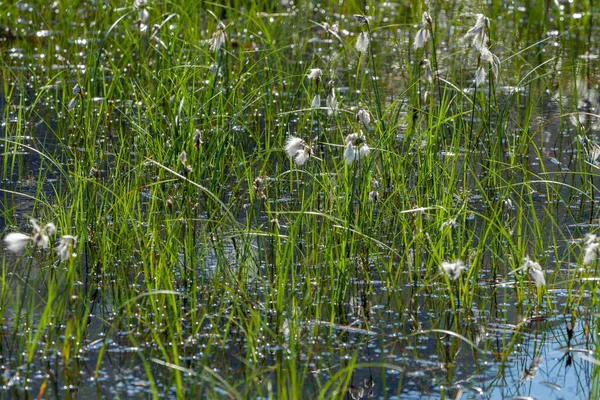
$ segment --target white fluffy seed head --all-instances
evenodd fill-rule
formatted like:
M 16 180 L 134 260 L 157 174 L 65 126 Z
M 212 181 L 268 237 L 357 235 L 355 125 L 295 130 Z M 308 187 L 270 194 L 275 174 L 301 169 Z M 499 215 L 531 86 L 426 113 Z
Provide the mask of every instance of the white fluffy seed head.
M 310 157 L 310 152 L 306 149 L 305 149 L 298 152 L 293 160 L 294 161 L 296 165 L 301 166 L 305 164 Z
M 294 161 L 294 163 L 300 166 L 306 163 L 306 161 L 310 158 L 311 150 L 307 143 L 303 140 L 294 136 L 290 136 L 287 140 L 284 149 L 289 157 Z
M 598 256 L 600 248 L 600 244 L 596 241 L 590 241 L 586 246 L 584 250 L 584 255 L 583 264 L 586 265 L 590 265 Z
M 320 80 L 322 75 L 322 70 L 319 68 L 312 68 L 314 69 L 310 69 L 309 73 L 306 75 L 308 80 Z
M 346 145 L 347 144 L 357 145 L 356 144 L 360 136 L 358 133 L 354 133 L 346 136 L 345 141 Z
M 224 47 L 227 40 L 227 35 L 224 29 L 225 29 L 224 24 L 219 24 L 218 29 L 214 31 L 211 38 L 209 42 L 210 51 L 217 51 Z
M 326 100 L 326 104 L 328 109 L 328 115 L 331 115 L 336 112 L 338 107 L 338 103 L 337 98 L 335 93 L 335 89 L 332 89 L 329 94 Z
M 345 139 L 346 146 L 344 153 L 344 158 L 347 164 L 351 164 L 354 160 L 358 160 L 366 156 L 370 153 L 370 149 L 366 142 L 366 138 L 361 132 L 347 135 Z
M 68 110 L 71 111 L 74 109 L 77 104 L 79 100 L 79 96 L 76 96 L 72 98 L 68 104 L 67 107 Z
M 430 34 L 429 30 L 425 28 L 422 28 L 417 31 L 413 45 L 414 50 L 421 48 L 423 48 L 429 39 L 430 38 Z
M 460 275 L 463 269 L 465 269 L 464 263 L 460 260 L 458 260 L 452 263 L 444 261 L 442 262 L 441 267 L 441 268 L 446 274 L 451 281 L 456 280 Z
M 4 243 L 6 244 L 7 250 L 14 253 L 18 253 L 22 252 L 25 248 L 32 240 L 31 236 L 21 233 L 13 232 L 6 235 L 4 239 Z
M 426 10 L 422 15 L 422 24 L 425 25 L 430 25 L 434 22 L 433 21 L 430 15 Z
M 52 235 L 56 233 L 56 227 L 53 222 L 48 223 L 42 227 L 39 225 L 36 219 L 31 218 L 30 221 L 33 227 L 33 231 L 35 235 L 39 233 L 47 235 Z
M 48 247 L 49 243 L 49 236 L 56 234 L 56 226 L 52 223 L 48 223 L 41 228 L 37 221 L 33 218 L 29 220 L 33 227 L 33 245 L 44 249 Z
M 350 143 L 348 143 L 344 152 L 344 158 L 347 164 L 351 164 L 354 161 L 356 153 L 352 144 Z
M 365 143 L 363 144 L 358 149 L 358 153 L 356 158 L 359 159 L 359 158 L 361 159 L 369 154 L 370 154 L 370 147 Z
M 77 256 L 73 253 L 73 249 L 76 245 L 77 237 L 69 235 L 65 235 L 60 238 L 59 245 L 55 248 L 57 255 L 60 259 L 61 262 L 67 261 L 69 258 L 69 256 Z
M 306 144 L 303 139 L 293 136 L 289 136 L 284 147 L 284 149 L 286 152 L 288 156 L 293 158 L 296 154 L 304 148 Z
M 366 127 L 370 124 L 371 120 L 370 114 L 368 110 L 362 109 L 360 109 L 356 115 L 356 121 L 362 124 Z
M 357 41 L 356 42 L 356 47 L 357 51 L 364 54 L 367 53 L 370 40 L 368 34 L 365 32 L 361 32 L 358 37 Z
M 522 264 L 522 268 L 526 269 L 529 273 L 530 278 L 534 281 L 536 287 L 541 287 L 546 285 L 544 274 L 542 268 L 538 262 L 532 261 L 529 257 L 525 257 Z
M 477 70 L 475 74 L 475 84 L 478 88 L 479 87 L 485 83 L 487 74 L 485 68 L 481 65 Z
M 597 237 L 595 234 L 591 234 L 589 233 L 584 237 L 584 241 L 586 245 L 588 245 L 592 244 L 592 243 L 597 241 Z
M 370 202 L 374 202 L 378 200 L 379 195 L 378 191 L 374 190 L 370 192 L 368 196 L 368 199 Z
M 314 108 L 319 108 L 320 106 L 321 100 L 319 95 L 318 94 L 314 96 L 313 99 L 311 103 L 311 107 Z
M 465 39 L 472 38 L 472 45 L 475 49 L 479 50 L 487 45 L 488 39 L 486 32 L 486 30 L 489 24 L 489 20 L 482 14 L 477 14 L 477 19 L 475 24 L 472 28 L 468 30 L 467 34 L 465 35 Z
M 500 61 L 498 57 L 491 52 L 488 48 L 484 46 L 480 50 L 481 59 L 489 63 L 492 69 L 495 78 L 497 78 L 499 73 Z

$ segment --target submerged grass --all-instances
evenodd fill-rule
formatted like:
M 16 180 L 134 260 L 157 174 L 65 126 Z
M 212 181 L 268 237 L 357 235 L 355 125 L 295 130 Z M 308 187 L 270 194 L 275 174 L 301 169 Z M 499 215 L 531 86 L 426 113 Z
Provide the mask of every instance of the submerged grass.
M 1 215 L 5 232 L 30 232 L 29 217 L 56 224 L 58 231 L 47 248 L 29 247 L 19 254 L 2 253 L 0 298 L 2 390 L 17 396 L 101 396 L 116 392 L 148 397 L 327 398 L 404 395 L 417 392 L 456 397 L 466 389 L 492 393 L 505 379 L 505 367 L 514 356 L 533 374 L 548 336 L 554 336 L 570 359 L 573 344 L 590 351 L 595 346 L 597 261 L 583 266 L 583 236 L 597 227 L 597 154 L 593 54 L 585 53 L 592 39 L 593 11 L 585 2 L 560 5 L 542 2 L 507 10 L 494 2 L 488 5 L 454 2 L 439 4 L 370 3 L 310 4 L 234 1 L 224 5 L 207 2 L 108 2 L 105 6 L 57 1 L 50 6 L 39 2 L 11 4 L 0 18 L 2 60 Z M 492 39 L 482 43 L 502 60 L 496 77 L 493 58 L 463 38 L 481 11 L 491 20 L 478 28 Z M 52 249 L 63 235 L 77 236 L 77 244 L 65 260 Z M 520 267 L 525 256 L 541 263 L 546 285 L 536 285 L 535 272 Z M 298 151 L 288 155 L 283 148 L 290 135 L 305 140 Z M 441 264 L 463 260 L 465 269 L 447 277 Z M 598 385 L 596 356 L 586 354 L 592 366 L 590 396 Z M 413 47 L 417 29 L 428 29 L 430 41 Z M 479 67 L 486 69 L 486 83 L 473 84 Z M 515 379 L 514 397 L 532 376 Z M 318 82 L 306 76 L 313 67 L 323 70 Z M 370 38 L 366 49 L 356 43 L 361 32 Z M 120 365 L 126 378 L 109 372 L 111 365 Z M 124 380 L 125 386 L 107 390 L 103 385 Z M 559 320 L 567 330 L 556 332 Z

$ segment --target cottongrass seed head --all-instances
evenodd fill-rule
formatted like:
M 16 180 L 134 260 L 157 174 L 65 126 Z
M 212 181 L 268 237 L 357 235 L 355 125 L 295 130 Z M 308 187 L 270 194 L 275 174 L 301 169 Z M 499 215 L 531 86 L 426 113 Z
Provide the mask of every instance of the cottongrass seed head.
M 290 136 L 287 140 L 284 149 L 287 154 L 294 162 L 296 164 L 300 166 L 306 163 L 309 158 L 311 154 L 311 150 L 307 143 L 302 139 L 294 136 Z
M 309 73 L 306 75 L 307 79 L 311 80 L 320 81 L 322 76 L 322 70 L 319 68 L 312 68 L 314 69 L 310 69 Z
M 479 87 L 485 83 L 487 74 L 485 68 L 481 65 L 477 70 L 475 74 L 475 79 L 474 81 L 476 86 Z
M 14 253 L 19 253 L 25 249 L 31 242 L 34 247 L 47 248 L 49 244 L 49 236 L 56 234 L 56 227 L 53 223 L 49 223 L 41 227 L 36 220 L 32 218 L 30 221 L 33 227 L 33 235 L 29 235 L 17 232 L 10 233 L 5 236 L 4 241 L 8 250 Z
M 226 25 L 221 21 L 219 21 L 217 28 L 213 33 L 211 38 L 209 42 L 210 51 L 217 51 L 224 47 L 227 40 Z
M 320 95 L 316 94 L 313 98 L 312 102 L 311 103 L 311 107 L 314 108 L 319 108 L 320 106 L 321 100 Z
M 416 51 L 418 49 L 423 48 L 428 41 L 430 37 L 430 33 L 428 29 L 426 28 L 422 28 L 417 31 L 413 45 L 413 47 Z
M 488 62 L 490 65 L 495 78 L 497 78 L 499 72 L 500 62 L 499 58 L 495 55 L 486 47 L 482 47 L 480 50 L 481 59 Z
M 345 160 L 348 165 L 350 164 L 355 160 L 359 160 L 365 157 L 370 153 L 370 149 L 366 142 L 366 138 L 362 132 L 358 133 L 347 135 L 345 139 L 346 147 L 343 155 Z
M 592 234 L 586 234 L 584 241 L 586 245 L 584 251 L 584 255 L 583 264 L 588 265 L 592 264 L 598 257 L 600 248 L 600 244 L 597 239 L 596 235 Z
M 414 42 L 413 46 L 415 50 L 424 47 L 427 42 L 430 38 L 430 32 L 429 28 L 433 22 L 431 17 L 428 12 L 424 12 L 422 16 L 422 21 L 421 28 L 417 31 Z
M 36 219 L 30 219 L 30 223 L 32 224 L 33 228 L 33 242 L 34 246 L 39 247 L 44 249 L 48 248 L 49 240 L 49 236 L 56 234 L 56 226 L 52 223 L 48 223 L 42 227 L 38 223 Z
M 370 40 L 367 32 L 361 32 L 358 37 L 357 41 L 356 42 L 356 47 L 357 51 L 364 54 L 367 53 Z
M 326 99 L 326 103 L 328 114 L 328 115 L 332 115 L 333 114 L 337 111 L 338 107 L 338 102 L 335 88 L 333 79 L 328 83 L 329 91 L 328 95 Z
M 476 18 L 476 22 L 474 26 L 466 32 L 465 39 L 472 38 L 472 45 L 475 49 L 480 50 L 487 45 L 488 39 L 486 31 L 489 25 L 489 19 L 482 14 L 477 14 Z
M 546 285 L 544 274 L 542 268 L 538 262 L 532 261 L 529 257 L 525 257 L 522 264 L 522 268 L 528 271 L 530 277 L 538 288 Z
M 15 253 L 19 253 L 23 251 L 32 240 L 31 236 L 26 234 L 15 232 L 13 232 L 6 235 L 4 239 L 5 244 L 8 251 Z
M 356 152 L 352 144 L 348 143 L 345 149 L 343 156 L 347 164 L 351 164 L 353 162 L 356 157 Z
M 356 120 L 357 122 L 362 124 L 366 127 L 368 127 L 371 121 L 371 117 L 369 111 L 364 109 L 360 109 L 357 113 L 356 116 Z
M 332 115 L 333 114 L 337 111 L 338 107 L 338 101 L 335 93 L 335 89 L 331 91 L 326 100 L 326 104 L 328 113 L 328 115 Z
M 78 256 L 72 251 L 76 246 L 77 240 L 77 236 L 65 235 L 60 238 L 59 245 L 55 248 L 57 255 L 60 259 L 61 262 L 67 261 L 70 257 L 74 257 Z
M 450 262 L 442 261 L 441 268 L 451 281 L 456 280 L 460 275 L 462 271 L 465 267 L 464 263 L 460 260 L 456 260 L 455 262 Z

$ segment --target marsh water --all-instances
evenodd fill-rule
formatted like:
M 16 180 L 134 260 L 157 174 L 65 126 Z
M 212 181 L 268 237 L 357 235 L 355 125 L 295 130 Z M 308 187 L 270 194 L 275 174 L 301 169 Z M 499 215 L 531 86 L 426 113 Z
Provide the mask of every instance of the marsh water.
M 45 264 L 42 250 L 19 256 L 2 249 L 4 296 L 0 338 L 0 396 L 7 398 L 106 398 L 177 397 L 175 369 L 188 387 L 199 388 L 188 396 L 232 398 L 231 387 L 253 386 L 252 398 L 276 398 L 283 393 L 279 367 L 293 364 L 304 376 L 303 391 L 296 398 L 313 398 L 329 380 L 347 379 L 340 372 L 351 368 L 345 391 L 328 395 L 348 399 L 526 398 L 543 399 L 597 398 L 600 387 L 600 356 L 596 347 L 599 330 L 595 264 L 586 267 L 572 255 L 580 250 L 585 233 L 597 230 L 597 191 L 586 192 L 598 182 L 597 160 L 584 152 L 581 135 L 596 143 L 600 132 L 595 113 L 600 105 L 597 46 L 600 9 L 556 0 L 534 5 L 542 13 L 529 14 L 530 2 L 456 3 L 430 6 L 438 35 L 438 72 L 456 77 L 466 104 L 474 93 L 473 77 L 477 62 L 472 56 L 455 56 L 469 44 L 463 37 L 481 11 L 491 19 L 495 54 L 502 60 L 497 85 L 478 89 L 513 110 L 506 115 L 502 160 L 522 157 L 533 177 L 527 193 L 534 214 L 552 219 L 553 240 L 544 248 L 531 248 L 542 263 L 549 284 L 541 295 L 534 285 L 526 285 L 525 299 L 519 298 L 515 286 L 523 274 L 506 269 L 501 239 L 489 246 L 499 250 L 482 255 L 470 305 L 452 304 L 445 281 L 413 273 L 418 255 L 360 254 L 353 262 L 357 269 L 388 263 L 393 266 L 394 285 L 387 278 L 391 271 L 381 268 L 351 277 L 341 300 L 331 307 L 319 307 L 332 301 L 330 292 L 315 290 L 323 282 L 337 282 L 337 272 L 323 263 L 313 263 L 303 251 L 317 227 L 305 228 L 306 237 L 290 236 L 300 249 L 282 291 L 299 301 L 276 309 L 270 296 L 277 274 L 271 253 L 281 243 L 255 233 L 241 245 L 236 235 L 219 238 L 200 236 L 195 244 L 202 255 L 195 267 L 198 301 L 209 301 L 201 294 L 222 269 L 245 280 L 243 296 L 234 291 L 213 298 L 202 321 L 183 318 L 173 336 L 179 351 L 177 366 L 164 360 L 170 343 L 159 342 L 144 321 L 150 315 L 171 313 L 170 309 L 146 309 L 137 266 L 152 260 L 125 254 L 116 262 L 131 281 L 118 281 L 122 276 L 105 272 L 89 237 L 103 235 L 92 227 L 82 234 L 77 260 L 78 272 L 62 315 L 55 322 L 43 305 L 56 276 L 67 272 L 62 263 Z M 73 96 L 63 88 L 94 79 L 110 65 L 119 65 L 123 76 L 106 73 L 105 82 L 136 79 L 135 68 L 161 69 L 136 53 L 124 56 L 117 40 L 140 28 L 133 6 L 84 1 L 75 7 L 80 21 L 114 21 L 131 12 L 119 25 L 97 23 L 98 31 L 73 22 L 73 38 L 60 21 L 51 20 L 40 26 L 31 23 L 42 4 L 18 2 L 10 7 L 19 20 L 1 36 L 4 87 L 0 92 L 1 127 L 0 232 L 27 231 L 29 218 L 38 214 L 37 198 L 62 208 L 65 183 L 76 174 L 73 159 L 89 157 L 89 146 L 97 146 L 97 173 L 108 182 L 111 169 L 144 151 L 137 139 L 147 111 L 135 93 L 105 93 L 91 82 L 85 105 L 72 120 L 64 106 Z M 321 23 L 338 24 L 341 41 L 351 37 L 355 23 L 348 8 L 320 4 L 283 2 L 257 14 L 262 23 L 299 33 L 292 36 L 306 48 L 302 58 L 276 61 L 308 68 L 314 58 L 330 62 L 342 104 L 353 105 L 360 95 L 348 89 L 356 78 L 357 65 L 335 60 L 339 40 L 322 29 Z M 399 120 L 416 120 L 405 88 L 410 84 L 410 66 L 419 63 L 411 44 L 419 23 L 398 17 L 412 8 L 410 2 L 369 3 L 368 16 L 381 6 L 371 40 L 381 64 L 377 73 L 384 105 L 398 100 L 408 105 L 399 109 Z M 253 92 L 248 88 L 247 107 L 231 118 L 229 130 L 240 135 L 241 146 L 248 155 L 264 150 L 248 134 L 268 136 L 273 124 L 287 123 L 292 131 L 304 113 L 298 103 L 311 100 L 285 84 L 272 103 L 281 110 L 277 123 L 264 119 L 265 110 L 253 109 Z M 107 211 L 102 221 L 128 220 L 126 226 L 142 226 L 156 196 L 150 184 L 136 193 L 136 212 L 123 217 Z M 229 40 L 241 48 L 265 33 L 243 30 L 245 14 L 228 10 L 218 16 L 228 22 Z M 488 205 L 482 199 L 482 187 L 464 182 L 471 214 L 463 222 L 479 234 Z M 267 202 L 286 205 L 293 212 L 307 211 L 298 199 L 307 188 L 300 184 Z M 113 121 L 90 143 L 83 135 L 95 127 L 75 128 L 90 113 Z M 261 320 L 250 347 L 246 335 L 250 328 L 228 315 L 239 308 Z M 251 185 L 227 180 L 221 199 L 227 205 Z M 156 4 L 150 6 L 156 23 L 185 24 L 184 18 L 176 18 Z M 144 48 L 179 39 L 167 33 L 139 38 Z M 406 124 L 399 124 L 393 138 L 399 151 L 409 149 Z M 250 201 L 236 209 L 237 222 L 246 226 L 252 218 Z M 524 131 L 534 138 L 526 153 L 513 154 Z M 512 203 L 500 199 L 507 212 L 507 226 L 523 215 L 512 211 Z M 117 285 L 131 286 L 135 295 L 121 298 Z M 453 117 L 478 126 L 477 117 L 467 113 Z M 183 249 L 171 262 L 177 266 L 190 260 Z M 550 202 L 546 180 L 551 180 L 559 201 Z M 485 176 L 485 163 L 474 162 L 474 176 Z M 520 125 L 520 112 L 532 114 L 529 127 Z M 269 226 L 272 222 L 263 215 L 256 217 L 256 226 Z M 460 149 L 456 169 L 473 149 Z M 77 342 L 77 355 L 69 354 L 64 342 Z M 266 167 L 243 160 L 259 176 Z M 315 146 L 316 155 L 324 159 L 330 148 Z M 50 320 L 43 332 L 36 331 L 36 320 Z M 305 128 L 311 136 L 320 131 L 317 123 Z M 86 213 L 95 205 L 87 202 L 79 212 Z M 291 228 L 282 222 L 280 232 L 285 236 Z M 70 62 L 58 46 L 68 46 Z M 583 163 L 592 173 L 578 175 Z M 118 140 L 110 129 L 126 132 Z M 309 23 L 299 26 L 296 18 L 300 15 Z M 305 312 L 315 303 L 320 312 Z M 173 291 L 187 294 L 184 284 Z M 165 210 L 164 219 L 178 220 Z M 58 14 L 66 12 L 64 6 L 55 6 Z M 200 90 L 195 81 L 188 90 Z M 440 148 L 439 159 L 449 156 Z M 89 301 L 82 306 L 76 296 Z M 147 175 L 159 174 L 148 167 Z

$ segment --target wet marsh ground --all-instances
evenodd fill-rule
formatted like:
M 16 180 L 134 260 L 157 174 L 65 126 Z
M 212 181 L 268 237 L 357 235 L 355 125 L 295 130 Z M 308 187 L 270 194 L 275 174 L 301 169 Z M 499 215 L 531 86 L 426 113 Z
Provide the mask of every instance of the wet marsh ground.
M 477 2 L 229 2 L 108 1 L 0 2 L 1 108 L 0 163 L 0 396 L 7 398 L 309 398 L 386 399 L 409 398 L 596 398 L 600 385 L 597 294 L 600 160 L 598 66 L 598 9 L 589 1 Z

